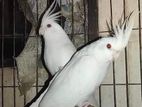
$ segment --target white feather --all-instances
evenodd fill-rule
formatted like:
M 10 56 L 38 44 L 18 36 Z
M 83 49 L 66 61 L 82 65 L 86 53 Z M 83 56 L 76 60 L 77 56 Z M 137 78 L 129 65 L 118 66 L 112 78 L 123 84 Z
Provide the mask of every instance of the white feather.
M 127 44 L 130 36 L 130 32 L 131 33 L 134 22 L 133 23 L 134 19 L 134 14 L 132 11 L 129 16 L 128 15 L 123 23 L 119 23 L 119 24 L 115 26 L 117 27 L 113 27 L 114 31 L 114 34 L 117 38 L 121 47 L 124 47 L 122 48 L 126 47 Z
M 45 63 L 47 67 L 48 68 L 50 73 L 53 75 L 61 69 L 63 68 L 65 64 L 69 61 L 72 56 L 76 51 L 76 49 L 72 42 L 71 41 L 68 37 L 68 36 L 62 28 L 56 21 L 59 16 L 60 12 L 53 13 L 55 9 L 57 4 L 54 0 L 50 7 L 48 9 L 45 13 L 42 19 L 41 25 L 39 30 L 39 34 L 43 35 L 44 41 L 45 41 L 44 56 Z M 46 93 L 47 89 L 40 95 L 40 97 L 29 107 L 38 107 L 39 103 L 41 100 L 44 94 Z M 52 26 L 48 28 L 47 25 L 47 24 L 49 24 Z M 57 75 L 59 73 L 55 74 Z M 56 77 L 55 75 L 54 79 Z
M 51 82 L 49 86 L 45 91 L 39 98 L 41 100 L 39 105 L 37 106 L 42 107 L 73 107 L 77 105 L 80 106 L 89 99 L 90 95 L 92 95 L 97 87 L 100 85 L 108 70 L 108 68 L 110 64 L 114 59 L 116 55 L 116 52 L 119 53 L 125 48 L 128 43 L 129 38 L 132 30 L 132 25 L 134 24 L 129 24 L 129 20 L 124 24 L 127 26 L 123 29 L 119 25 L 115 31 L 116 36 L 103 38 L 95 42 L 94 42 L 75 53 L 75 54 L 69 62 L 62 70 L 63 71 L 59 72 Z M 112 48 L 107 48 L 107 44 L 111 44 Z M 52 38 L 50 34 L 52 32 L 48 31 L 50 32 L 48 36 Z M 64 33 L 62 32 L 57 32 L 59 33 L 59 35 Z M 56 43 L 59 39 L 55 39 Z M 46 38 L 49 43 L 50 41 Z M 36 106 L 31 106 L 34 107 L 38 107 Z
M 73 54 L 75 53 L 76 49 L 72 42 L 71 41 L 68 37 L 68 36 L 62 28 L 56 21 L 59 16 L 60 12 L 53 13 L 55 9 L 57 2 L 56 4 L 55 0 L 54 0 L 50 7 L 49 8 L 45 13 L 42 20 L 41 26 L 39 30 L 39 34 L 42 34 L 45 42 L 44 57 L 45 63 L 47 67 L 51 73 L 53 75 L 68 62 Z M 52 25 L 50 26 L 52 27 L 47 27 L 48 24 Z
M 53 81 L 50 86 L 40 103 L 40 107 L 57 107 L 55 106 L 62 107 L 73 107 L 86 101 L 89 97 L 101 83 L 107 71 L 110 64 L 113 60 L 116 53 L 117 52 L 115 51 L 120 52 L 125 48 L 123 42 L 126 42 L 125 38 L 129 39 L 130 36 L 125 34 L 131 34 L 126 32 L 123 31 L 122 35 L 118 35 L 123 37 L 123 39 L 121 42 L 122 44 L 119 43 L 121 41 L 116 37 L 118 36 L 112 37 L 103 38 L 85 47 L 76 53 L 71 60 Z M 126 29 L 130 29 L 127 31 L 131 32 L 132 30 L 132 26 L 126 26 L 125 30 Z M 106 47 L 108 43 L 112 45 L 112 49 L 109 49 Z M 121 27 L 118 27 L 118 30 L 117 34 L 122 34 L 118 31 L 121 31 Z M 118 48 L 118 46 L 114 46 L 119 44 L 121 48 Z M 126 23 L 129 25 L 128 23 L 129 21 Z

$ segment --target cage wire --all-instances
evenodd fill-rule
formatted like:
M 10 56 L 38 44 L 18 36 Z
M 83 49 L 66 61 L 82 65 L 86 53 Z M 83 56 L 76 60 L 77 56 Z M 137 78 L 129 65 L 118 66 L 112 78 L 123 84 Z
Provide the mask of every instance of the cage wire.
M 142 53 L 141 18 L 142 0 L 121 0 L 117 1 L 113 0 L 87 0 L 57 0 L 58 4 L 57 11 L 61 10 L 62 16 L 59 22 L 64 29 L 67 33 L 74 44 L 77 48 L 98 37 L 98 35 L 107 35 L 109 31 L 106 26 L 106 20 L 111 19 L 111 22 L 116 21 L 120 18 L 120 14 L 124 13 L 124 19 L 127 15 L 127 13 L 135 8 L 137 12 L 136 17 L 136 23 L 133 29 L 132 38 L 128 46 L 122 53 L 118 61 L 113 63 L 109 73 L 106 77 L 104 81 L 95 93 L 96 99 L 100 107 L 141 107 L 142 105 Z M 36 32 L 41 16 L 45 9 L 49 7 L 53 0 L 0 0 L 1 27 L 0 32 L 0 52 L 1 56 L 0 67 L 0 107 L 23 107 L 32 100 L 35 96 L 42 88 L 49 76 L 42 62 L 41 56 L 42 52 L 42 42 Z

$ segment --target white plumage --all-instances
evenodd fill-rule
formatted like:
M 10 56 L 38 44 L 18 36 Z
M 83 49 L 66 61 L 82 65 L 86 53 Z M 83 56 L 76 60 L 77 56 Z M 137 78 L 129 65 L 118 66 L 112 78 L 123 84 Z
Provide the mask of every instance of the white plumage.
M 53 75 L 57 72 L 61 70 L 64 66 L 70 59 L 75 52 L 76 52 L 76 48 L 75 47 L 71 41 L 68 37 L 68 36 L 59 24 L 56 22 L 58 17 L 59 17 L 60 12 L 53 13 L 55 9 L 57 4 L 55 0 L 54 0 L 50 7 L 48 9 L 45 13 L 42 19 L 41 25 L 39 30 L 39 34 L 43 36 L 45 45 L 44 52 L 44 59 L 46 66 L 49 70 L 49 72 Z M 35 103 L 34 101 L 30 107 L 38 107 L 39 103 L 41 100 L 47 89 L 40 95 L 40 96 L 36 101 Z
M 99 86 L 103 79 L 111 62 L 112 62 L 114 58 L 117 58 L 123 48 L 125 48 L 128 42 L 129 38 L 132 28 L 133 22 L 130 18 L 131 14 L 130 16 L 126 18 L 126 19 L 122 25 L 117 25 L 114 29 L 114 37 L 109 37 L 103 38 L 85 47 L 76 53 L 70 61 L 63 69 L 62 71 L 57 73 L 50 83 L 49 87 L 41 94 L 41 96 L 29 107 L 73 107 L 77 105 L 78 106 L 84 106 L 85 102 L 88 102 L 89 97 L 90 97 L 97 87 Z M 50 7 L 46 12 L 43 17 L 39 33 L 42 34 L 45 40 L 45 51 L 44 58 L 47 66 L 51 72 L 52 76 L 53 75 L 58 71 L 61 66 L 61 68 L 65 65 L 76 50 L 64 31 L 55 21 L 57 18 L 59 13 L 52 14 L 54 8 L 51 12 L 51 8 L 52 8 L 55 2 L 55 0 Z M 64 57 L 62 56 L 68 56 L 66 57 L 62 58 Z
M 49 70 L 49 72 L 53 75 L 63 67 L 70 59 L 72 55 L 76 52 L 76 48 L 75 47 L 71 41 L 68 37 L 68 36 L 62 28 L 56 21 L 59 16 L 60 12 L 58 12 L 53 14 L 53 13 L 55 9 L 57 4 L 55 0 L 53 2 L 44 15 L 42 19 L 41 25 L 39 31 L 39 33 L 41 36 L 42 34 L 45 42 L 44 55 L 45 64 Z
M 40 99 L 41 99 L 39 106 L 40 107 L 73 107 L 78 105 L 79 106 L 83 106 L 84 102 L 87 102 L 88 97 L 90 96 L 101 83 L 107 72 L 110 65 L 113 60 L 117 58 L 120 53 L 126 46 L 128 42 L 130 36 L 131 30 L 132 32 L 133 20 L 131 13 L 122 24 L 118 25 L 114 28 L 114 32 L 113 37 L 105 37 L 98 40 L 86 46 L 80 50 L 75 53 L 75 54 L 69 62 L 63 69 L 62 71 L 57 74 L 56 75 L 51 82 L 49 86 L 45 91 L 39 98 Z

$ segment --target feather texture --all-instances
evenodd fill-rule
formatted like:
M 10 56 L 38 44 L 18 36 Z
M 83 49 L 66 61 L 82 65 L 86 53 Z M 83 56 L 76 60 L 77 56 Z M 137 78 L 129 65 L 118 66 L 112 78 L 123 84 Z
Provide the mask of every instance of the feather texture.
M 50 7 L 48 9 L 45 13 L 43 17 L 39 31 L 39 34 L 43 35 L 44 41 L 45 41 L 44 56 L 45 63 L 47 67 L 53 76 L 58 70 L 59 70 L 70 60 L 71 56 L 75 53 L 76 49 L 75 47 L 71 41 L 68 37 L 68 36 L 62 28 L 56 21 L 58 19 L 60 12 L 53 13 L 57 5 L 56 1 L 54 0 Z
M 60 12 L 53 13 L 57 5 L 56 0 L 54 0 L 50 7 L 48 9 L 43 16 L 39 30 L 39 34 L 43 36 L 45 44 L 44 53 L 44 60 L 46 65 L 49 70 L 49 71 L 52 75 L 56 75 L 54 77 L 55 79 L 56 76 L 59 72 L 70 59 L 75 52 L 76 52 L 76 48 L 75 47 L 71 41 L 68 36 L 59 24 L 56 22 L 60 16 Z M 39 103 L 46 92 L 48 90 L 46 89 L 35 102 L 34 101 L 30 107 L 38 107 Z M 51 81 L 52 82 L 54 79 Z
M 81 104 L 83 104 L 87 101 L 89 97 L 101 83 L 106 74 L 111 63 L 115 58 L 119 56 L 120 52 L 125 48 L 128 43 L 129 38 L 132 30 L 133 24 L 130 24 L 130 19 L 133 20 L 133 19 L 130 14 L 129 21 L 126 17 L 125 23 L 121 25 L 126 27 L 122 27 L 118 25 L 115 31 L 115 36 L 113 37 L 108 37 L 102 38 L 97 41 L 90 44 L 81 49 L 82 50 L 77 51 L 69 62 L 57 75 L 52 81 L 46 92 L 43 97 L 39 105 L 39 107 L 57 107 L 55 106 L 62 107 L 63 107 L 85 106 Z M 108 48 L 107 46 L 109 43 L 110 47 Z

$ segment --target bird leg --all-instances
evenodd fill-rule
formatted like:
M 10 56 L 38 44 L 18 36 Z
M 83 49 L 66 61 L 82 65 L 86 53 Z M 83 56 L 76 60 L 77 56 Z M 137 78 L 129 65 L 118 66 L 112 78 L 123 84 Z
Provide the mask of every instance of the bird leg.
M 88 102 L 84 102 L 83 104 L 75 106 L 76 107 L 95 107 L 93 105 Z
M 95 107 L 89 103 L 90 102 L 85 102 L 83 106 L 81 107 Z

